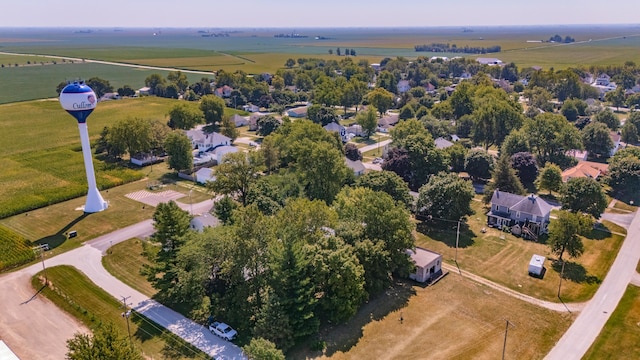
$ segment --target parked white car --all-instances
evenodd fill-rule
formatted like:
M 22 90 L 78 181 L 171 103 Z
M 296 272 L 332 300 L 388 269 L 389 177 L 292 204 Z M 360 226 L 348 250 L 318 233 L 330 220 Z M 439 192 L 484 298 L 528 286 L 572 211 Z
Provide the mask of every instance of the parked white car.
M 209 329 L 213 334 L 226 340 L 231 341 L 235 339 L 237 335 L 237 331 L 232 328 L 228 325 L 224 323 L 218 322 L 213 322 L 209 327 Z

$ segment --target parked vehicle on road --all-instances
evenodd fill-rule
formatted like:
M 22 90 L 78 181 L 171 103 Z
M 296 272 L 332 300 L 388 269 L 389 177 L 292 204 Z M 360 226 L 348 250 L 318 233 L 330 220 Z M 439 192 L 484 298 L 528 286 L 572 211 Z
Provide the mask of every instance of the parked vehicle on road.
M 213 334 L 226 340 L 231 341 L 235 339 L 237 335 L 237 331 L 228 325 L 224 323 L 220 322 L 214 322 L 209 325 L 209 329 Z

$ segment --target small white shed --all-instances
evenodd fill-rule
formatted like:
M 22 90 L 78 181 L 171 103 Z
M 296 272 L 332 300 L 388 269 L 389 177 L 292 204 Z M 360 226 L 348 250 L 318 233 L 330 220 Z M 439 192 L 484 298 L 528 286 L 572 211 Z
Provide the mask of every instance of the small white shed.
M 534 254 L 532 257 L 528 267 L 528 271 L 529 275 L 537 277 L 541 277 L 543 275 L 544 269 L 544 263 L 546 259 L 545 257 L 540 255 Z
M 422 283 L 430 281 L 442 274 L 442 255 L 424 248 L 416 247 L 415 251 L 409 249 L 406 251 L 416 265 L 416 269 L 415 273 L 410 274 L 408 278 Z

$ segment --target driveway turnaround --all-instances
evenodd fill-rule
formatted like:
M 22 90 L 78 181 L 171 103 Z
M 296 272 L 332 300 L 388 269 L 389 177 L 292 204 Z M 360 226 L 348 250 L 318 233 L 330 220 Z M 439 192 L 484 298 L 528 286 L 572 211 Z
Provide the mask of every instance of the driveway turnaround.
M 640 258 L 640 211 L 637 211 L 628 229 L 628 234 L 612 266 L 603 282 L 594 296 L 580 313 L 574 322 L 546 357 L 549 360 L 564 360 L 581 359 L 594 341 L 617 306 L 631 280 L 636 276 L 636 267 Z

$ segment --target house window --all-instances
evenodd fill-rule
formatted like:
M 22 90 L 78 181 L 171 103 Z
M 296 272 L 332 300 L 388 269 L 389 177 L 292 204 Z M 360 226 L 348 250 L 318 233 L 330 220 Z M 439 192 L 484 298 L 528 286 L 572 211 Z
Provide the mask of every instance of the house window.
M 498 211 L 499 210 L 499 206 L 497 205 L 495 205 L 495 211 Z
M 518 211 L 516 214 L 516 218 L 518 218 L 519 220 L 520 216 L 520 212 Z
M 537 216 L 535 215 L 532 216 L 532 221 L 535 222 L 537 222 Z

